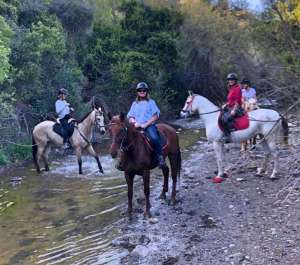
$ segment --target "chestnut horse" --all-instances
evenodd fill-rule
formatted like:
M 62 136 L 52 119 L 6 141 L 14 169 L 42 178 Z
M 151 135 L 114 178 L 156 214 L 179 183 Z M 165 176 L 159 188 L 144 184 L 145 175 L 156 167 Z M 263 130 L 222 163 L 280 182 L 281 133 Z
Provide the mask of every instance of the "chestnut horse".
M 150 147 L 145 142 L 145 138 L 141 132 L 136 129 L 133 125 L 128 122 L 123 113 L 110 118 L 109 128 L 108 130 L 113 142 L 110 147 L 110 151 L 112 158 L 116 158 L 119 155 L 124 171 L 124 173 L 128 188 L 128 211 L 129 217 L 131 217 L 132 211 L 133 183 L 135 175 L 140 175 L 143 177 L 144 187 L 144 191 L 146 199 L 146 208 L 144 214 L 145 218 L 151 217 L 150 210 L 150 202 L 149 198 L 150 194 L 150 170 L 155 168 L 158 164 Z M 180 178 L 181 162 L 181 154 L 179 144 L 179 140 L 177 135 L 175 129 L 165 124 L 158 124 L 157 127 L 159 131 L 166 139 L 166 145 L 163 149 L 163 155 L 164 157 L 168 156 L 171 168 L 172 182 L 171 202 L 173 205 L 176 201 L 176 192 L 177 174 Z M 160 196 L 161 199 L 165 199 L 168 191 L 168 184 L 169 168 L 165 166 L 162 170 L 164 177 L 163 189 Z

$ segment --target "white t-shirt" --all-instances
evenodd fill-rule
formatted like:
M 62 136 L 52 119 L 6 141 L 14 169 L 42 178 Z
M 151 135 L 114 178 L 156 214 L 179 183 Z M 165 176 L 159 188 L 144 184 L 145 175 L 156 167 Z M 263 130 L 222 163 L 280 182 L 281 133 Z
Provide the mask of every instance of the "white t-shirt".
M 58 115 L 59 119 L 65 118 L 64 117 L 68 114 L 70 114 L 69 102 L 68 104 L 65 100 L 62 100 L 58 99 L 55 104 L 55 108 L 56 112 Z
M 256 94 L 256 90 L 254 88 L 250 87 L 248 90 L 244 89 L 242 89 L 242 96 L 246 101 L 250 101 L 248 100 L 255 98 Z

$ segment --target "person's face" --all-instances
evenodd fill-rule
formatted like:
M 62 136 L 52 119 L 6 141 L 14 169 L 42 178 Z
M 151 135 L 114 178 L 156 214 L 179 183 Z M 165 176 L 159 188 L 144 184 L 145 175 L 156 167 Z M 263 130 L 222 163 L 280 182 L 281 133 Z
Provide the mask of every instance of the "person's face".
M 61 100 L 65 100 L 66 99 L 66 95 L 64 94 L 60 94 L 59 97 Z
M 248 89 L 249 88 L 248 84 L 242 84 L 242 86 L 244 89 Z
M 228 81 L 229 86 L 231 86 L 235 84 L 236 82 L 236 80 L 230 79 Z
M 137 92 L 138 96 L 141 98 L 145 98 L 147 95 L 147 90 L 145 89 L 139 89 Z

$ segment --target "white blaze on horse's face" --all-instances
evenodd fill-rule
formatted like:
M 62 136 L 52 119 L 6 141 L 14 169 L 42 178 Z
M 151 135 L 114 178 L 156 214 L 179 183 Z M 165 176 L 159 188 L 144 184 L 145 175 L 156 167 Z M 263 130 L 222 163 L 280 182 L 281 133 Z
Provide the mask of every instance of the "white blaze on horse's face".
M 104 134 L 105 132 L 104 115 L 104 114 L 101 108 L 97 108 L 99 109 L 95 109 L 95 121 L 96 125 L 99 129 L 101 134 Z
M 182 118 L 186 118 L 190 116 L 191 114 L 195 112 L 195 110 L 193 110 L 193 103 L 192 105 L 194 98 L 194 97 L 195 96 L 191 95 L 189 96 L 188 96 L 184 106 L 180 113 L 180 117 Z

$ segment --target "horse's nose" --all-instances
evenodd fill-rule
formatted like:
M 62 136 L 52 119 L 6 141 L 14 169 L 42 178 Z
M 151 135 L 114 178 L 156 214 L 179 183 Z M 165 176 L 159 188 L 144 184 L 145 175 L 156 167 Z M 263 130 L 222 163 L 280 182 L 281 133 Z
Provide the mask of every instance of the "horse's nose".
M 113 151 L 110 152 L 112 158 L 114 158 L 114 160 L 117 156 L 117 152 Z

